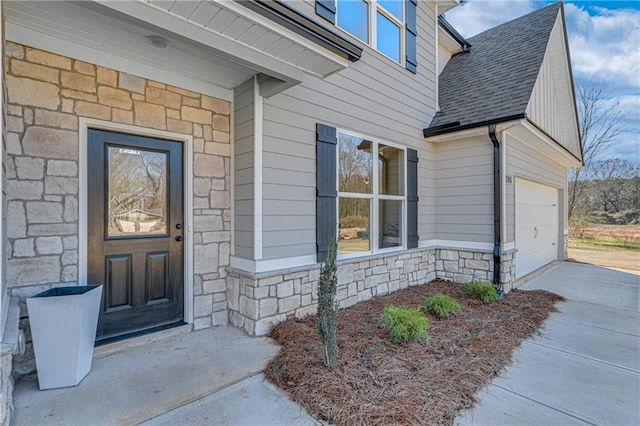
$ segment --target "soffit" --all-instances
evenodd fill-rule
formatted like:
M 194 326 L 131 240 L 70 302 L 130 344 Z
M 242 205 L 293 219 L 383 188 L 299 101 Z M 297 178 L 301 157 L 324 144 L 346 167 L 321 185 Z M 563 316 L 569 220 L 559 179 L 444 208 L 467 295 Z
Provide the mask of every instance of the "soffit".
M 143 0 L 148 4 L 171 15 L 177 16 L 193 25 L 223 36 L 241 45 L 247 46 L 266 55 L 270 56 L 309 72 L 323 77 L 346 67 L 347 63 L 345 59 L 325 49 L 313 42 L 293 32 L 234 1 L 224 0 L 175 1 L 157 0 Z M 112 2 L 106 1 L 101 3 L 109 6 Z
M 462 47 L 447 31 L 443 29 L 441 25 L 438 25 L 438 43 L 444 48 L 452 55 L 462 52 Z
M 302 81 L 303 73 L 308 72 L 323 77 L 347 67 L 348 60 L 312 42 L 233 2 L 217 1 L 188 1 L 148 2 L 140 0 L 126 1 L 36 2 L 3 0 L 7 39 L 13 41 L 36 40 L 30 46 L 88 61 L 118 69 L 118 60 L 100 64 L 100 52 L 128 63 L 139 63 L 147 67 L 178 76 L 194 91 L 200 83 L 230 90 L 258 73 L 280 84 L 274 91 L 272 84 L 271 95 Z M 159 49 L 152 46 L 148 36 L 161 36 L 169 42 L 167 48 Z M 95 53 L 73 55 L 67 50 L 57 49 L 60 44 L 78 46 L 78 51 Z

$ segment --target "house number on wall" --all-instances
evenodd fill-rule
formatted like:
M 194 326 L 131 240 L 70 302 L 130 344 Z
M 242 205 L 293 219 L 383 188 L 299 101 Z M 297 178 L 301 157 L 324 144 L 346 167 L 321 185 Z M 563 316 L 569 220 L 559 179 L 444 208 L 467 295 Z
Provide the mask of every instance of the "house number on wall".
M 512 184 L 513 182 L 513 176 L 511 175 L 506 175 L 505 177 L 507 185 L 508 184 Z

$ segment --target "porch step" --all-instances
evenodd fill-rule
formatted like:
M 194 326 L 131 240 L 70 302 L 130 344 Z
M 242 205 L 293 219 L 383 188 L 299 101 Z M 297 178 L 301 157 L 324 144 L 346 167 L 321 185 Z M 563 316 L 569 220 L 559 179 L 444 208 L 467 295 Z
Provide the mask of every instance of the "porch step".
M 16 410 L 15 425 L 94 425 L 137 424 L 197 400 L 261 372 L 269 360 L 280 350 L 269 338 L 252 338 L 232 326 L 188 332 L 179 328 L 165 331 L 154 337 L 141 337 L 96 348 L 92 370 L 78 386 L 70 388 L 39 391 L 35 377 L 19 382 L 14 392 L 14 402 Z

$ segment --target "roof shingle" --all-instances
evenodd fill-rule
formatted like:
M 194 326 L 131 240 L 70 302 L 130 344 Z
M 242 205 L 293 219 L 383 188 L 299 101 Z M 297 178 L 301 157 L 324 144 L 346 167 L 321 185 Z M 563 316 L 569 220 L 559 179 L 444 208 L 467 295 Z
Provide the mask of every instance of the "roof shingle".
M 439 109 L 426 132 L 435 127 L 444 126 L 457 122 L 455 127 L 472 125 L 525 113 L 531 95 L 546 51 L 550 35 L 562 4 L 558 2 L 488 30 L 469 39 L 472 46 L 470 52 L 458 54 L 451 58 L 439 76 Z

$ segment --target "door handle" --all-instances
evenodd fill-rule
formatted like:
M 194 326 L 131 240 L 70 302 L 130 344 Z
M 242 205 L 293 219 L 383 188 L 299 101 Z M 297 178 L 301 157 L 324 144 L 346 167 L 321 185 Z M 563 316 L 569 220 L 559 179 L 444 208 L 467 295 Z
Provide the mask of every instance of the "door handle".
M 179 242 L 183 241 L 183 237 L 181 236 L 177 236 L 176 235 L 175 240 Z

